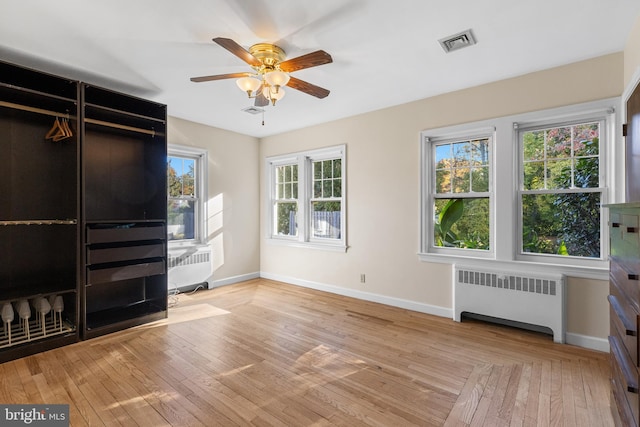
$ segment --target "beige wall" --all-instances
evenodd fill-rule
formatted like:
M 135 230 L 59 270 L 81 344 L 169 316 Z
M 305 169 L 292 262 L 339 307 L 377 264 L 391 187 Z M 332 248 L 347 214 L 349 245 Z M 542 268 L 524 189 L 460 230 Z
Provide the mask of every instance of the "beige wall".
M 214 276 L 214 283 L 237 277 L 259 272 L 259 221 L 257 216 L 259 195 L 259 178 L 258 171 L 259 157 L 258 138 L 250 137 L 169 116 L 168 127 L 168 143 L 208 149 L 208 158 L 207 243 L 213 248 Z
M 640 72 L 640 16 L 638 16 L 627 41 L 624 52 L 624 82 L 625 88 L 631 84 L 637 84 L 633 81 L 634 75 L 636 79 L 640 77 L 636 73 Z
M 264 274 L 300 282 L 316 283 L 340 287 L 343 293 L 365 292 L 442 308 L 452 308 L 450 265 L 419 262 L 417 255 L 419 244 L 419 135 L 421 130 L 618 96 L 623 92 L 623 53 L 617 53 L 590 60 L 456 92 L 263 139 L 260 145 L 261 164 L 264 169 L 264 157 L 339 144 L 347 145 L 347 228 L 349 249 L 345 254 L 309 249 L 291 248 L 270 244 L 265 237 L 268 232 L 265 222 L 265 182 L 261 186 L 261 206 L 262 210 L 260 268 Z M 608 330 L 607 281 L 571 279 L 569 283 L 568 332 L 606 339 Z M 366 273 L 366 284 L 360 284 L 360 273 Z

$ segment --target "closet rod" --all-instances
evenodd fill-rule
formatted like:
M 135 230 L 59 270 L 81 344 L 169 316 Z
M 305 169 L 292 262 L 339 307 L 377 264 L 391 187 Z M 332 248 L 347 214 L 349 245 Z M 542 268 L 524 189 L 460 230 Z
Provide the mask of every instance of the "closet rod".
M 0 226 L 19 225 L 73 225 L 77 224 L 77 220 L 66 219 L 64 220 L 49 220 L 43 219 L 41 220 L 18 220 L 0 221 Z
M 0 106 L 5 107 L 36 113 L 50 116 L 71 119 L 70 115 L 67 113 L 61 113 L 49 110 L 26 106 L 9 102 L 4 101 L 0 101 Z
M 155 130 L 149 130 L 130 126 L 113 123 L 89 118 L 85 118 L 84 122 L 105 126 L 120 129 L 132 131 L 147 134 L 153 136 L 157 135 L 156 134 Z

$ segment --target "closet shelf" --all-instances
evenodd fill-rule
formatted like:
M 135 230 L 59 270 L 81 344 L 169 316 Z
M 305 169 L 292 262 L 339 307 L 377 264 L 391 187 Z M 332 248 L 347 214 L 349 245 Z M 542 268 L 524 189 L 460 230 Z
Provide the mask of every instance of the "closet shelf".
M 92 108 L 106 112 L 118 115 L 123 115 L 138 119 L 149 120 L 158 123 L 165 124 L 166 120 L 164 119 L 150 116 L 117 109 L 100 105 L 89 103 L 85 103 L 85 107 Z
M 4 88 L 19 91 L 23 93 L 27 93 L 29 94 L 36 95 L 53 99 L 63 101 L 72 102 L 77 105 L 77 98 L 70 98 L 52 94 L 32 89 L 2 82 L 0 82 L 0 88 Z

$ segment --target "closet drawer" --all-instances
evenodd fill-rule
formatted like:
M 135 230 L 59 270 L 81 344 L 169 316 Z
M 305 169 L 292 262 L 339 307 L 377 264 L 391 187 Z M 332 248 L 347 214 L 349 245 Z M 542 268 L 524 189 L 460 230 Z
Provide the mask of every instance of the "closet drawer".
M 150 258 L 156 258 L 165 257 L 165 246 L 162 244 L 149 244 L 147 245 L 125 246 L 126 247 L 104 248 L 96 249 L 90 247 L 87 251 L 87 264 L 96 264 L 132 260 Z
M 86 238 L 88 244 L 107 243 L 152 240 L 166 239 L 166 230 L 164 224 L 158 224 L 156 225 L 150 225 L 140 226 L 136 225 L 128 226 L 115 226 L 111 228 L 88 228 Z
M 638 306 L 640 299 L 640 275 L 635 264 L 624 263 L 612 258 L 610 262 L 610 276 L 611 286 L 615 285 L 625 298 L 620 300 L 621 304 L 630 304 L 638 313 Z
M 628 355 L 625 355 L 617 338 L 610 335 L 609 340 L 611 351 L 611 379 L 613 391 L 616 401 L 620 402 L 630 410 L 634 421 L 633 425 L 637 425 L 639 419 L 640 405 L 640 401 L 638 393 L 638 371 L 636 367 L 631 365 Z
M 624 351 L 628 354 L 634 366 L 638 366 L 638 339 L 637 335 L 638 325 L 638 316 L 634 313 L 630 314 L 625 313 L 625 307 L 621 305 L 618 299 L 614 294 L 608 297 L 610 304 L 610 317 L 611 321 L 610 330 L 611 335 L 616 337 L 623 346 Z
M 117 267 L 92 269 L 88 267 L 87 272 L 87 285 L 90 285 L 98 283 L 105 283 L 156 275 L 166 274 L 165 261 L 155 261 L 153 262 L 126 265 Z

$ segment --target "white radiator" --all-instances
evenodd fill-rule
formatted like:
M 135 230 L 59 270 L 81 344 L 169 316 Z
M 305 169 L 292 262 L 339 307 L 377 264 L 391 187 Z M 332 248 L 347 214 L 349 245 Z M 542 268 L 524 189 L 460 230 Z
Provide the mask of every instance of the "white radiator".
M 565 338 L 565 312 L 564 308 L 565 290 L 565 277 L 559 274 L 553 275 L 496 271 L 458 266 L 454 266 L 454 296 L 454 319 L 459 322 L 463 312 L 481 315 L 516 322 L 545 327 L 551 329 L 555 342 L 563 343 Z
M 168 273 L 169 291 L 186 288 L 201 284 L 208 282 L 207 287 L 211 288 L 211 277 L 213 273 L 211 248 L 203 248 L 183 250 L 170 250 L 168 258 Z

